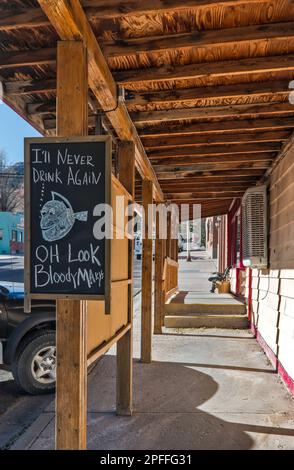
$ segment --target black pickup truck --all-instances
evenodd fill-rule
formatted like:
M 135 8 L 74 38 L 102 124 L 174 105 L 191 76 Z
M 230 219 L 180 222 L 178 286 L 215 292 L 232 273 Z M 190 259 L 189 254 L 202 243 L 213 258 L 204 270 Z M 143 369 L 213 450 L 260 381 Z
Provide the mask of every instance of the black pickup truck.
M 55 388 L 56 357 L 55 336 L 56 321 L 55 320 L 55 301 L 32 301 L 32 312 L 29 314 L 24 313 L 24 285 L 20 283 L 0 281 L 0 368 L 11 371 L 18 386 L 24 391 L 31 394 L 40 394 L 53 392 Z

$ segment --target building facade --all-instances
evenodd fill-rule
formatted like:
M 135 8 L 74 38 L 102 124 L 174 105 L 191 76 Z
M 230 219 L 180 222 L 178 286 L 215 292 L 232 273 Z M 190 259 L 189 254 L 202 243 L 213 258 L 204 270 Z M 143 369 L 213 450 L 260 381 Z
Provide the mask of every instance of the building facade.
M 10 255 L 23 254 L 24 250 L 24 221 L 23 214 L 19 213 L 5 212 L 0 212 L 0 255 Z

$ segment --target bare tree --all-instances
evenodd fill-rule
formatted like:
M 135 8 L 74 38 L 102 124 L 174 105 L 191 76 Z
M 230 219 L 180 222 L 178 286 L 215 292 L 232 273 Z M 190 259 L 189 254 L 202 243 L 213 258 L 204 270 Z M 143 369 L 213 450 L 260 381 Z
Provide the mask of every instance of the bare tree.
M 7 165 L 7 158 L 6 154 L 4 150 L 0 150 L 0 211 L 13 212 L 23 212 L 23 179 L 22 175 L 16 174 L 12 166 Z

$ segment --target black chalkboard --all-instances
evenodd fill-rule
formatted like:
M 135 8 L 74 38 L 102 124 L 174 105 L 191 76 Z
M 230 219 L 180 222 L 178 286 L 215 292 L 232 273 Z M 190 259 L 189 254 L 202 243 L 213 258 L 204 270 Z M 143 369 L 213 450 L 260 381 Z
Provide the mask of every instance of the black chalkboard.
M 26 272 L 26 294 L 33 298 L 56 298 L 105 299 L 109 295 L 110 273 L 110 265 L 109 240 L 95 238 L 94 227 L 97 220 L 94 209 L 100 204 L 110 204 L 111 178 L 111 142 L 109 137 L 88 137 L 76 139 L 25 139 L 25 190 L 26 208 L 25 212 L 26 234 L 25 264 Z

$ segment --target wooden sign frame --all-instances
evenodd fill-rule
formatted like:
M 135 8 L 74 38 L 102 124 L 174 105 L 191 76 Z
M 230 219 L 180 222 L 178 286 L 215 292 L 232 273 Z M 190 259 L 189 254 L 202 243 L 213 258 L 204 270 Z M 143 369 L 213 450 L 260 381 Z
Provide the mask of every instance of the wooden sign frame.
M 112 144 L 110 136 L 88 136 L 84 137 L 73 137 L 65 138 L 60 137 L 44 138 L 25 138 L 25 212 L 25 239 L 24 243 L 25 247 L 25 259 L 24 263 L 25 273 L 25 311 L 30 312 L 31 299 L 46 299 L 51 300 L 63 299 L 86 300 L 96 300 L 105 301 L 105 313 L 110 314 L 111 286 L 111 240 L 106 237 L 105 242 L 105 295 L 85 294 L 57 294 L 35 293 L 31 293 L 31 213 L 31 173 L 30 150 L 31 144 L 46 143 L 83 143 L 104 142 L 106 150 L 105 155 L 105 203 L 111 205 L 112 169 Z

